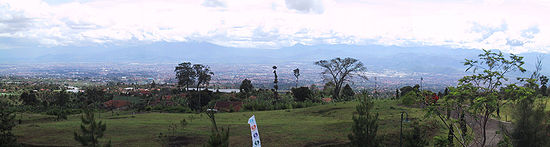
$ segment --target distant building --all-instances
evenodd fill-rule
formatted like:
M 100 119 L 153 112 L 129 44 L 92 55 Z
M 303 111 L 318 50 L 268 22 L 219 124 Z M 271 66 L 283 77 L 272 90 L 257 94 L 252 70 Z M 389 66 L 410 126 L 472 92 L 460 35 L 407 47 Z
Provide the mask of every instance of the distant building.
M 79 92 L 83 92 L 85 91 L 80 89 L 80 88 L 72 86 L 67 86 L 67 88 L 66 92 L 78 93 Z

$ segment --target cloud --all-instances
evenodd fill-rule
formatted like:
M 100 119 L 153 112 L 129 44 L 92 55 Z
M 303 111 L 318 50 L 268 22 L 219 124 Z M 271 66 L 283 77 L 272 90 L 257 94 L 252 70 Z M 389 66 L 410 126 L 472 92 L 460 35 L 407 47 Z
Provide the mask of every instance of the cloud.
M 220 0 L 204 0 L 205 1 L 201 4 L 204 6 L 209 7 L 226 7 L 226 3 Z
M 323 13 L 324 10 L 323 5 L 321 0 L 285 0 L 285 5 L 286 3 L 287 8 L 296 10 L 300 12 L 307 13 L 313 12 L 314 13 Z
M 500 49 L 510 52 L 550 52 L 550 19 L 546 19 L 546 14 L 550 13 L 550 1 L 535 0 L 515 1 L 500 0 L 496 1 L 446 1 L 426 0 L 420 1 L 398 0 L 385 1 L 371 0 L 358 1 L 340 0 L 268 0 L 264 1 L 250 0 L 207 0 L 203 1 L 187 0 L 85 0 L 50 3 L 39 0 L 1 0 L 0 5 L 0 36 L 13 39 L 31 41 L 42 46 L 66 46 L 71 45 L 82 46 L 100 44 L 119 44 L 163 41 L 168 42 L 180 42 L 191 41 L 208 42 L 224 46 L 258 48 L 278 48 L 301 44 L 309 45 L 324 44 L 349 44 L 362 45 L 371 44 L 405 46 L 446 46 L 458 48 L 473 48 Z

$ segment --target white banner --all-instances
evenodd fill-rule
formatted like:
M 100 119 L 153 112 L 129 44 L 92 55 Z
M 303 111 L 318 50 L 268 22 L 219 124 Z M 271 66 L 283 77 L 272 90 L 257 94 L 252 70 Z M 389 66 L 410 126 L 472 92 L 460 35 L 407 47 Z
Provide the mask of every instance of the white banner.
M 250 119 L 249 117 L 248 124 L 250 125 L 252 140 L 252 146 L 255 147 L 261 147 L 260 137 L 259 135 L 258 128 L 256 122 L 254 114 Z

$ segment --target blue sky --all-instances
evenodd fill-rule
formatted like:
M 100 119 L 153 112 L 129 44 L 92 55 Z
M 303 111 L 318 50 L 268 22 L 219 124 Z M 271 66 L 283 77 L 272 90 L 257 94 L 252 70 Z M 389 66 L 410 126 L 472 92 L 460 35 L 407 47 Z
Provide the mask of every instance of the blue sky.
M 513 53 L 536 52 L 550 53 L 550 19 L 545 15 L 550 14 L 550 0 L 447 0 L 443 1 L 433 0 L 411 1 L 407 0 L 233 0 L 17 0 L 0 0 L 0 49 L 16 49 L 20 46 L 52 47 L 59 46 L 92 46 L 108 44 L 124 45 L 139 43 L 164 42 L 206 42 L 229 47 L 264 48 L 276 49 L 301 44 L 307 45 L 340 44 L 366 45 L 371 44 L 405 46 L 444 46 L 457 48 L 498 49 Z

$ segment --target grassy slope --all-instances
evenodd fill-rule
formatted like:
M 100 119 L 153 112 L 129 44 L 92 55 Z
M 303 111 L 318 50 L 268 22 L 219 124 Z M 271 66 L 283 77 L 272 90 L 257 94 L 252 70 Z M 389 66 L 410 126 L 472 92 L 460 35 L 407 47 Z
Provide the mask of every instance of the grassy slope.
M 219 126 L 230 127 L 230 141 L 232 146 L 249 146 L 251 141 L 250 132 L 247 121 L 250 116 L 255 115 L 257 120 L 263 146 L 295 146 L 331 144 L 335 144 L 348 142 L 347 136 L 351 129 L 353 113 L 358 102 L 330 104 L 299 109 L 269 111 L 249 112 L 223 113 L 215 115 Z M 205 143 L 210 132 L 210 122 L 206 115 L 196 114 L 154 113 L 136 114 L 134 118 L 129 115 L 122 115 L 112 118 L 110 113 L 104 113 L 101 120 L 107 122 L 107 129 L 104 141 L 111 139 L 114 146 L 156 146 L 160 145 L 155 140 L 159 132 L 168 133 L 168 124 L 177 123 L 184 118 L 190 123 L 184 131 L 179 133 L 194 138 L 188 146 L 201 146 Z M 73 138 L 73 133 L 80 125 L 79 115 L 75 115 L 64 121 L 41 121 L 34 123 L 27 123 L 17 126 L 15 133 L 19 138 L 20 142 L 42 145 L 79 145 Z M 417 108 L 409 108 L 398 106 L 396 101 L 381 101 L 375 101 L 375 111 L 380 113 L 379 130 L 378 136 L 384 136 L 385 143 L 389 146 L 396 146 L 399 142 L 399 134 L 400 112 L 404 110 L 409 111 L 409 118 L 422 118 L 424 112 Z M 34 115 L 31 117 L 44 117 Z

